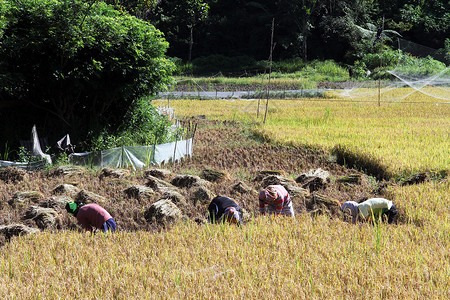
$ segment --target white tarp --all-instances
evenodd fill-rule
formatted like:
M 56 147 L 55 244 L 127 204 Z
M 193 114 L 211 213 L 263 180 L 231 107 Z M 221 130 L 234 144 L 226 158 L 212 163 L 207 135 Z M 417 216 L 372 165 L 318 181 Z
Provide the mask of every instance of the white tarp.
M 51 156 L 47 154 L 44 153 L 41 148 L 37 132 L 36 127 L 36 125 L 35 124 L 32 128 L 32 137 L 31 135 L 32 144 L 31 155 L 41 157 L 41 158 L 46 160 L 48 164 L 52 164 Z
M 177 141 L 160 145 L 152 146 L 125 146 L 96 152 L 74 153 L 69 156 L 71 162 L 80 165 L 88 165 L 100 167 L 108 166 L 118 168 L 126 168 L 130 167 L 134 169 L 141 169 L 145 166 L 162 164 L 163 162 L 176 161 L 184 157 L 192 155 L 193 138 L 185 140 Z
M 33 125 L 31 135 L 31 141 L 26 141 L 28 145 L 28 149 L 30 152 L 29 156 L 30 160 L 29 162 L 16 162 L 0 160 L 0 167 L 14 167 L 22 169 L 31 170 L 42 169 L 48 164 L 52 164 L 52 160 L 50 155 L 46 154 L 42 151 L 39 138 L 36 129 L 36 125 Z
M 47 161 L 45 160 L 37 161 L 33 161 L 28 163 L 24 162 L 18 162 L 6 161 L 0 160 L 0 167 L 14 167 L 27 170 L 33 170 L 40 169 L 44 168 L 47 164 Z

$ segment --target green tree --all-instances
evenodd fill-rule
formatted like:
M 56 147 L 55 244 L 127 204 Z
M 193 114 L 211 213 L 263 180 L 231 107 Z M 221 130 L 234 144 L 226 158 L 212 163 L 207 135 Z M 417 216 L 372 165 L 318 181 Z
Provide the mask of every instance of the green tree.
M 238 0 L 230 0 L 226 1 L 218 0 L 209 0 L 210 7 L 207 20 L 198 27 L 197 34 L 203 38 L 197 38 L 199 45 L 196 52 L 197 56 L 207 56 L 213 54 L 221 54 L 227 56 L 251 56 L 258 60 L 268 58 L 270 50 L 270 40 L 272 19 L 275 17 L 275 22 L 281 21 L 283 16 L 277 17 L 275 13 L 277 5 L 277 1 L 263 0 L 250 1 Z M 280 27 L 275 25 L 275 38 L 284 36 L 284 32 L 278 31 Z M 282 49 L 279 42 L 275 50 L 277 51 Z
M 440 48 L 444 46 L 444 38 L 449 36 L 450 22 L 450 1 L 446 0 L 400 0 L 396 1 L 382 0 L 378 0 L 378 20 L 373 20 L 372 23 L 378 23 L 383 16 L 385 16 L 388 27 L 399 32 L 407 39 L 420 44 L 433 48 Z
M 365 23 L 365 27 L 354 25 L 360 36 L 366 46 L 365 52 L 374 52 L 378 50 L 375 47 L 377 43 L 386 42 L 392 42 L 392 37 L 400 37 L 401 35 L 397 32 L 393 30 L 385 29 L 384 24 L 380 24 L 378 27 L 371 23 Z
M 117 9 L 122 11 L 126 11 L 142 20 L 150 20 L 155 13 L 157 5 L 162 1 L 160 0 L 129 0 L 125 1 L 115 0 L 106 0 L 103 2 L 113 5 Z
M 364 24 L 371 21 L 371 15 L 374 11 L 374 5 L 372 0 L 358 0 L 340 1 L 329 0 L 322 1 L 320 10 L 317 10 L 317 18 L 316 25 L 311 34 L 310 42 L 314 48 L 312 52 L 319 58 L 330 58 L 342 62 L 344 57 L 346 63 L 353 63 L 355 56 L 359 55 L 361 40 L 359 32 L 356 28 L 356 24 Z
M 163 38 L 161 33 L 150 24 L 117 10 L 103 2 L 75 0 L 12 0 L 10 9 L 1 14 L 4 31 L 0 38 L 0 74 L 9 80 L 0 81 L 0 101 L 9 104 L 7 114 L 24 115 L 25 111 L 29 111 L 30 121 L 47 124 L 47 131 L 54 130 L 56 135 L 66 130 L 80 137 L 85 136 L 88 131 L 100 130 L 106 126 L 117 127 L 133 101 L 142 96 L 156 93 L 170 83 L 170 76 L 174 65 L 164 57 L 168 44 Z
M 307 61 L 308 43 L 308 38 L 315 23 L 315 16 L 316 12 L 320 7 L 320 1 L 316 0 L 285 0 L 281 1 L 281 5 L 286 9 L 286 12 L 294 23 L 297 29 L 298 39 L 301 43 L 301 56 L 305 62 Z
M 9 1 L 5 0 L 0 0 L 0 37 L 3 33 L 3 29 L 6 25 L 6 20 L 5 15 L 8 10 L 9 10 Z
M 9 1 L 5 0 L 0 0 L 0 37 L 4 36 L 3 35 L 4 28 L 5 28 L 7 24 L 7 20 L 5 16 L 6 14 L 9 10 Z M 0 72 L 0 82 L 6 82 L 8 79 L 6 75 L 2 72 Z M 1 108 L 1 104 L 0 102 L 0 106 Z M 1 97 L 1 93 L 0 96 Z
M 202 22 L 205 21 L 208 16 L 209 6 L 207 2 L 203 0 L 186 0 L 182 1 L 176 0 L 167 0 L 165 1 L 161 1 L 156 4 L 154 8 L 154 15 L 151 20 L 155 22 L 159 28 L 161 28 L 167 35 L 170 40 L 176 43 L 179 42 L 188 44 L 188 50 L 187 57 L 190 62 L 192 58 L 192 50 L 194 42 L 194 30 L 197 25 Z

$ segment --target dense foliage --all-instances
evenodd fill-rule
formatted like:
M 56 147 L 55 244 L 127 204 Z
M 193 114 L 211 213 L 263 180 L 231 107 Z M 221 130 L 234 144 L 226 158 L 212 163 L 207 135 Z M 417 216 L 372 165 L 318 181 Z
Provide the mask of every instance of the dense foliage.
M 115 9 L 101 1 L 88 2 L 84 1 L 46 0 L 41 1 L 23 0 L 21 1 L 6 1 L 9 7 L 1 5 L 0 26 L 0 77 L 0 98 L 2 126 L 2 134 L 14 132 L 17 136 L 9 136 L 10 140 L 26 139 L 33 123 L 37 123 L 39 128 L 48 136 L 59 137 L 69 132 L 75 141 L 84 138 L 88 132 L 101 132 L 107 126 L 114 128 L 120 126 L 126 112 L 135 99 L 155 93 L 169 83 L 173 64 L 164 57 L 168 44 L 163 38 L 161 32 L 147 22 Z
M 170 140 L 174 136 L 170 130 L 171 124 L 168 118 L 164 115 L 159 115 L 155 107 L 145 98 L 140 98 L 133 102 L 126 113 L 120 126 L 116 128 L 109 126 L 104 127 L 100 133 L 90 131 L 89 135 L 88 144 L 83 147 L 94 151 L 108 149 L 121 146 L 161 144 Z
M 449 36 L 450 20 L 450 2 L 446 0 L 396 0 L 392 1 L 378 0 L 327 0 L 323 1 L 311 0 L 256 0 L 252 1 L 232 0 L 212 0 L 202 1 L 189 1 L 208 5 L 207 16 L 201 19 L 197 18 L 196 28 L 193 39 L 195 42 L 192 53 L 192 58 L 214 54 L 229 56 L 249 56 L 257 60 L 267 59 L 269 55 L 272 18 L 275 20 L 274 41 L 274 60 L 301 56 L 304 60 L 323 59 L 333 59 L 340 62 L 351 63 L 361 58 L 362 51 L 377 51 L 371 47 L 364 47 L 358 27 L 366 27 L 367 23 L 374 24 L 377 28 L 382 25 L 384 20 L 385 29 L 396 31 L 406 39 L 433 48 L 443 48 L 445 39 Z M 174 8 L 184 2 L 179 0 L 159 1 L 136 0 L 123 4 L 137 15 L 149 20 L 166 34 L 170 44 L 169 55 L 187 59 L 189 54 L 187 49 L 190 39 L 187 26 L 183 25 L 189 23 L 190 14 L 178 14 Z M 372 33 L 372 42 L 376 35 L 376 29 Z

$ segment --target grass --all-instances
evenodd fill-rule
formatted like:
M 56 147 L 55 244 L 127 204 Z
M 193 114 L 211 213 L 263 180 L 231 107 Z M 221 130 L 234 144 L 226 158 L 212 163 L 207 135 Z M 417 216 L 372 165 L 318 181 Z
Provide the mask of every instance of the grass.
M 329 60 L 327 61 L 315 61 L 311 62 L 302 68 L 298 70 L 289 73 L 276 71 L 272 73 L 273 78 L 308 78 L 308 80 L 313 82 L 326 81 L 331 82 L 336 81 L 349 80 L 348 70 L 336 64 L 335 62 Z
M 255 86 L 260 86 L 264 83 L 264 88 L 268 81 L 268 73 L 256 76 L 250 77 L 225 77 L 225 76 L 192 78 L 188 77 L 180 77 L 176 78 L 177 84 L 184 84 L 188 85 L 190 91 L 197 91 L 199 85 L 206 86 L 209 91 L 215 91 L 215 85 L 240 86 L 248 85 Z M 271 85 L 276 86 L 293 86 L 299 89 L 312 89 L 316 88 L 316 83 L 300 76 L 293 74 L 289 77 L 274 74 L 271 80 Z
M 321 105 L 305 107 L 302 103 L 291 103 L 283 105 L 291 105 L 289 114 L 283 114 L 284 108 L 273 112 L 267 120 L 267 125 L 258 130 L 263 134 L 271 136 L 276 140 L 289 143 L 297 143 L 323 146 L 330 149 L 337 145 L 344 146 L 354 152 L 362 152 L 369 156 L 378 158 L 382 164 L 387 166 L 393 174 L 402 172 L 413 173 L 422 170 L 446 170 L 450 165 L 450 141 L 449 137 L 450 119 L 450 111 L 446 111 L 432 104 L 410 104 L 406 103 L 380 106 L 372 105 L 360 105 L 353 103 L 329 103 L 328 108 Z M 304 115 L 305 118 L 294 117 Z

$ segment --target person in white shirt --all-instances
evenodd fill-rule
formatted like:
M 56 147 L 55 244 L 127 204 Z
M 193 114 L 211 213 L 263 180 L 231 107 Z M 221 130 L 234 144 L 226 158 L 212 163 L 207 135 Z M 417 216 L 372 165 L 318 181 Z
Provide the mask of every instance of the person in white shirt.
M 357 222 L 358 217 L 362 220 L 368 220 L 372 218 L 373 221 L 377 221 L 381 218 L 383 220 L 385 215 L 389 224 L 393 223 L 397 217 L 398 211 L 396 207 L 393 202 L 384 198 L 371 198 L 361 203 L 358 203 L 354 201 L 347 201 L 341 206 L 341 210 L 345 213 L 349 213 L 351 215 L 353 224 Z

